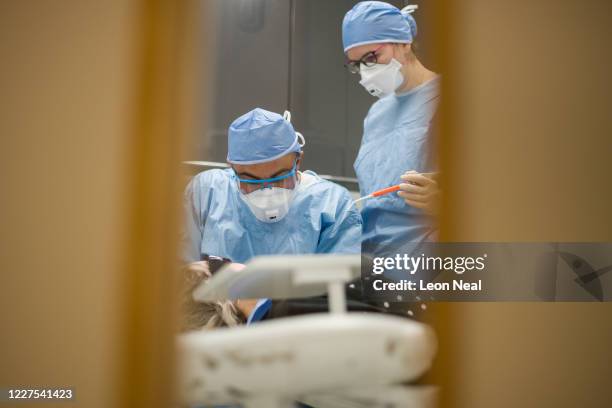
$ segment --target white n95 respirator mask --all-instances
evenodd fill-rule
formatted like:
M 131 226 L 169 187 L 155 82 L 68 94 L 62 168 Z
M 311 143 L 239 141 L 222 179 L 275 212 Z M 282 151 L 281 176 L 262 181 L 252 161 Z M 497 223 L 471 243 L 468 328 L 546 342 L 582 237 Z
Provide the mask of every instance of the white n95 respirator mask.
M 278 187 L 271 187 L 257 190 L 248 194 L 240 193 L 241 197 L 245 202 L 258 220 L 269 223 L 277 222 L 284 218 L 287 214 L 294 196 L 295 189 L 289 189 Z
M 404 81 L 403 75 L 400 70 L 402 66 L 400 62 L 395 59 L 393 59 L 387 64 L 376 64 L 370 67 L 363 65 L 360 68 L 361 79 L 360 84 L 372 95 L 381 98 L 388 96 L 397 90 Z

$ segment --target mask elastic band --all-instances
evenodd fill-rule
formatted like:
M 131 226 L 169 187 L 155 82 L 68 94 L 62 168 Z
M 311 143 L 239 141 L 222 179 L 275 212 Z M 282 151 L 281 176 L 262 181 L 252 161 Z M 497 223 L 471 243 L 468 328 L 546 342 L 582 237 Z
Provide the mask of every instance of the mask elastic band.
M 300 132 L 296 132 L 296 134 L 298 138 L 298 143 L 300 146 L 301 147 L 305 146 L 305 139 L 301 133 Z M 300 142 L 301 140 L 301 144 Z
M 414 4 L 415 5 L 409 5 L 401 9 L 401 12 L 405 14 L 411 14 L 418 9 L 418 5 Z

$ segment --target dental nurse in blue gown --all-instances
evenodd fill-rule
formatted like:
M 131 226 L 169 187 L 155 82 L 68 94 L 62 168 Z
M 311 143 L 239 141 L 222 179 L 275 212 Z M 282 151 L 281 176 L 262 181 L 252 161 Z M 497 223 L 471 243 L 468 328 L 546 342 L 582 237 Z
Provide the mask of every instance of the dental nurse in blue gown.
M 435 154 L 430 128 L 439 101 L 440 89 L 440 80 L 437 74 L 423 66 L 415 54 L 413 46 L 418 27 L 412 15 L 418 6 L 409 6 L 401 10 L 387 3 L 378 1 L 365 1 L 357 4 L 344 17 L 342 29 L 343 44 L 347 67 L 350 72 L 360 76 L 360 83 L 368 93 L 379 99 L 371 107 L 364 121 L 364 129 L 360 149 L 354 165 L 362 197 L 377 190 L 401 183 L 401 190 L 397 193 L 366 201 L 362 209 L 363 225 L 362 252 L 379 256 L 416 252 L 422 242 L 436 240 L 436 226 L 435 219 L 440 193 L 435 177 Z

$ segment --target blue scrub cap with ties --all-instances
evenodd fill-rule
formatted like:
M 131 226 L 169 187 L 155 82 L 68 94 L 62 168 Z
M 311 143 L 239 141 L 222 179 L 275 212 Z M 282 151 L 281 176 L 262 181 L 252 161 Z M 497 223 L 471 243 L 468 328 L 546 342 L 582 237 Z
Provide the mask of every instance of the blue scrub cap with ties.
M 409 5 L 401 10 L 391 4 L 380 1 L 363 1 L 358 3 L 345 15 L 342 26 L 343 47 L 345 53 L 351 48 L 362 45 L 376 43 L 412 43 L 417 33 L 417 25 L 411 14 L 417 9 L 418 5 Z
M 263 163 L 272 161 L 292 152 L 301 152 L 304 140 L 301 134 L 295 131 L 290 121 L 292 116 L 286 110 L 283 116 L 260 108 L 257 108 L 237 118 L 230 126 L 228 134 L 228 152 L 227 161 L 232 164 L 238 164 L 245 165 Z

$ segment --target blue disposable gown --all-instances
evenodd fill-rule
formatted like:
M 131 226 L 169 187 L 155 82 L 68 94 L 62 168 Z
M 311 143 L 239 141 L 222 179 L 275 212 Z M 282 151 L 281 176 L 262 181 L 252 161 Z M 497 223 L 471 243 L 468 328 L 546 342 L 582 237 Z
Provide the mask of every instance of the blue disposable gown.
M 430 123 L 435 112 L 439 97 L 439 76 L 403 94 L 394 94 L 379 100 L 370 109 L 364 121 L 364 132 L 358 156 L 354 164 L 362 196 L 367 195 L 377 190 L 401 183 L 400 176 L 407 171 L 428 172 L 436 171 L 431 138 L 429 134 Z M 365 201 L 362 209 L 363 227 L 363 252 L 380 256 L 392 255 L 396 253 L 411 253 L 423 242 L 431 239 L 435 230 L 434 220 L 421 210 L 408 205 L 395 192 L 382 197 Z
M 361 216 L 356 208 L 348 209 L 352 202 L 350 194 L 345 188 L 320 178 L 313 172 L 307 171 L 302 174 L 302 181 L 298 186 L 291 206 L 287 215 L 280 221 L 273 223 L 266 223 L 257 219 L 240 197 L 234 174 L 231 169 L 221 170 L 216 169 L 203 172 L 195 176 L 185 190 L 185 206 L 187 222 L 184 240 L 184 262 L 200 261 L 202 253 L 230 258 L 235 262 L 244 263 L 255 255 L 284 254 L 332 253 L 360 253 L 360 248 L 362 225 Z

